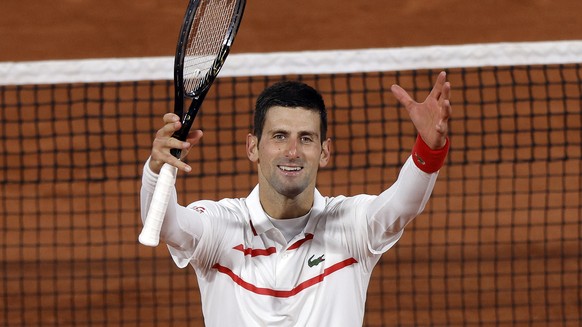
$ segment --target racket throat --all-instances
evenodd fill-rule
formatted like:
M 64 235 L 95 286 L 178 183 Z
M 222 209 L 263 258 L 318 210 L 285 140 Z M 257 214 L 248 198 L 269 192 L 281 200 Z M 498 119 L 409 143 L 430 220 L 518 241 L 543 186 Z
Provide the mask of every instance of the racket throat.
M 196 97 L 191 98 L 191 102 L 187 113 L 183 115 L 181 122 L 182 124 L 181 128 L 172 136 L 182 141 L 186 140 L 189 132 L 194 121 L 199 111 L 201 104 L 205 98 L 206 92 L 203 92 L 202 94 Z M 181 149 L 172 149 L 171 154 L 176 158 L 180 159 L 181 155 Z

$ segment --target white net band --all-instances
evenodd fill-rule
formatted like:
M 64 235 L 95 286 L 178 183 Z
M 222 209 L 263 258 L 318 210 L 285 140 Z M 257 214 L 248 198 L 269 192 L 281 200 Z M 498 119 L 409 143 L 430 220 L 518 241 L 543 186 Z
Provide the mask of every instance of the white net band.
M 463 67 L 473 67 L 582 63 L 582 41 L 555 41 L 553 42 L 534 42 L 506 43 L 394 48 L 320 51 L 231 54 L 221 72 L 219 77 L 238 76 L 263 76 L 293 74 L 316 74 L 408 70 L 417 69 L 441 69 Z M 0 63 L 0 85 L 43 84 L 151 80 L 169 80 L 173 78 L 173 57 L 146 57 L 139 58 L 65 60 Z

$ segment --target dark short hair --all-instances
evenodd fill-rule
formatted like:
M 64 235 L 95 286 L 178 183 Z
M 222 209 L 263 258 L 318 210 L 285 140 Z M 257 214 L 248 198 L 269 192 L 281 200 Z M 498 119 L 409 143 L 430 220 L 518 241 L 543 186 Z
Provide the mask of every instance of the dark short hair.
M 271 107 L 279 106 L 289 108 L 301 108 L 318 112 L 320 117 L 320 125 L 321 143 L 326 139 L 327 127 L 327 113 L 324 101 L 320 93 L 312 87 L 302 82 L 296 81 L 280 81 L 266 88 L 257 98 L 254 115 L 253 134 L 260 140 L 263 130 L 267 112 Z

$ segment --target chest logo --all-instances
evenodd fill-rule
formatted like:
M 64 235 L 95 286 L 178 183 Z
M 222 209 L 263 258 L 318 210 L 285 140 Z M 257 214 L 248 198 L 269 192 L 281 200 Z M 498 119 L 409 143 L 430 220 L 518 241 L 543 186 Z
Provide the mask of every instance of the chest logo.
M 201 206 L 195 206 L 191 208 L 201 214 L 204 214 L 206 210 L 206 208 Z
M 314 259 L 315 255 L 313 255 L 308 259 L 308 263 L 307 261 L 309 267 L 313 267 L 318 265 L 322 262 L 325 261 L 324 255 L 319 256 L 321 257 L 315 258 Z

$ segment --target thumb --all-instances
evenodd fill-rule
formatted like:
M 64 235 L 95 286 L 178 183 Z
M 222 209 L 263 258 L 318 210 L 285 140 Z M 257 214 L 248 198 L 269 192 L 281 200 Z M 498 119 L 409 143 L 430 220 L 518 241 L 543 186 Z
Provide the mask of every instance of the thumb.
M 181 158 L 182 159 L 186 157 L 189 152 L 194 146 L 195 145 L 199 143 L 201 138 L 203 137 L 203 133 L 202 130 L 196 130 L 190 132 L 186 140 L 186 142 L 190 144 L 189 147 L 182 149 Z
M 401 104 L 407 109 L 412 105 L 413 105 L 415 101 L 411 98 L 409 94 L 401 87 L 395 84 L 391 86 L 391 90 L 393 94 L 400 103 Z

